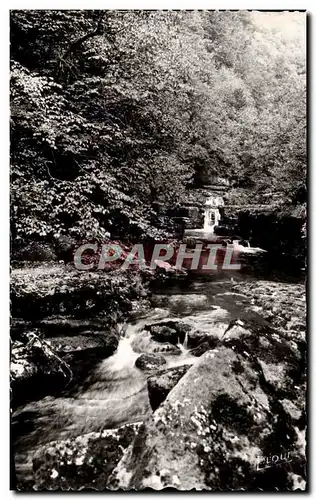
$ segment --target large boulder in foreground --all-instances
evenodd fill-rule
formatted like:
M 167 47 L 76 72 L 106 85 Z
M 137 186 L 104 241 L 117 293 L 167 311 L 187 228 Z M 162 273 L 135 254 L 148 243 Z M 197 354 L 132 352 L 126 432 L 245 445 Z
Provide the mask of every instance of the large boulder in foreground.
M 133 443 L 109 478 L 108 487 L 113 489 L 140 490 L 147 487 L 158 489 L 173 487 L 183 490 L 243 490 L 288 491 L 298 487 L 304 489 L 305 465 L 302 411 L 305 402 L 298 402 L 296 389 L 283 400 L 265 380 L 261 365 L 254 365 L 248 354 L 238 354 L 231 348 L 222 347 L 216 350 L 206 352 L 179 381 L 150 419 L 143 425 Z M 273 351 L 269 359 L 273 363 Z
M 186 364 L 184 365 L 178 366 L 157 372 L 156 374 L 149 377 L 147 381 L 147 384 L 149 399 L 153 411 L 155 411 L 166 398 L 171 389 L 172 389 L 185 374 L 188 370 L 192 364 Z

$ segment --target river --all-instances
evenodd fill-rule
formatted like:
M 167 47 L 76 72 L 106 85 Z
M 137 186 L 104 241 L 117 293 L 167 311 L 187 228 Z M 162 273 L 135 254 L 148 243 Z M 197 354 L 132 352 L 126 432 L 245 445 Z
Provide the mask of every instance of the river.
M 231 320 L 241 316 L 243 311 L 250 303 L 243 296 L 232 291 L 232 283 L 262 279 L 274 281 L 300 283 L 304 277 L 300 268 L 271 266 L 271 261 L 266 257 L 248 256 L 240 271 L 215 273 L 206 277 L 200 276 L 178 277 L 168 282 L 168 286 L 156 287 L 153 291 L 150 311 L 129 323 L 119 325 L 121 336 L 117 350 L 112 356 L 100 361 L 95 368 L 80 385 L 59 397 L 47 396 L 37 401 L 32 401 L 17 408 L 13 415 L 12 436 L 14 440 L 14 449 L 17 479 L 18 483 L 24 483 L 32 480 L 32 459 L 39 448 L 45 444 L 53 441 L 76 437 L 84 434 L 109 428 L 115 428 L 123 424 L 142 421 L 152 412 L 148 398 L 146 373 L 135 367 L 135 361 L 140 354 L 153 352 L 152 340 L 149 332 L 144 329 L 146 325 L 168 319 L 184 319 L 198 330 L 211 331 L 222 334 Z M 177 366 L 187 363 L 193 364 L 198 358 L 192 355 L 184 343 L 179 345 L 180 355 L 163 353 L 167 363 L 162 368 Z

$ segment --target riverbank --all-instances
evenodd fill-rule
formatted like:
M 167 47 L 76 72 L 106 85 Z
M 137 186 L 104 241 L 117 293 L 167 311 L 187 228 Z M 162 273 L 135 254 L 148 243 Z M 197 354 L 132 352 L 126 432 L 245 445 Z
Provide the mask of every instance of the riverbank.
M 134 315 L 149 307 L 147 300 L 149 282 L 151 277 L 145 273 L 95 272 L 80 272 L 70 265 L 46 263 L 48 264 L 26 265 L 22 268 L 13 269 L 11 275 L 11 390 L 13 407 L 25 400 L 58 393 L 65 388 L 69 389 L 84 379 L 98 361 L 113 354 L 117 348 L 121 333 L 119 325 Z
M 195 314 L 195 324 L 188 336 L 194 338 L 204 325 L 203 345 L 204 353 L 175 385 L 159 408 L 146 420 L 137 437 L 109 478 L 108 486 L 112 488 L 134 489 L 174 487 L 179 489 L 248 490 L 283 491 L 305 488 L 305 446 L 306 344 L 301 325 L 293 316 L 292 304 L 297 303 L 298 311 L 304 313 L 304 285 L 257 281 L 250 284 L 240 281 L 238 287 L 225 285 L 226 290 L 215 292 L 211 304 L 228 313 L 215 320 L 212 326 L 201 313 Z M 259 290 L 264 304 L 268 297 L 274 301 L 274 314 L 285 321 L 281 328 L 261 314 L 258 297 Z M 207 332 L 213 343 L 205 349 Z M 187 324 L 191 324 L 191 315 L 181 318 Z M 284 461 L 279 459 L 286 454 L 289 458 Z M 213 293 L 217 285 L 212 285 Z

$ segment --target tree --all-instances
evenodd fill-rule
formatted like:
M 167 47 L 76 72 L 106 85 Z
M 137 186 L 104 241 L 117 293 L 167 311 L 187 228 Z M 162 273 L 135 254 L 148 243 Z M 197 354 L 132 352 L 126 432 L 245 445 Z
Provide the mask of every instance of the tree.
M 280 193 L 284 203 L 294 203 L 296 188 L 304 184 L 305 160 L 304 56 L 301 39 L 287 38 L 256 23 L 254 13 L 243 12 L 87 11 L 29 11 L 11 12 L 11 52 L 12 64 L 11 97 L 12 229 L 16 241 L 31 238 L 51 238 L 66 234 L 79 238 L 105 238 L 109 232 L 121 238 L 161 237 L 166 229 L 160 216 L 183 203 L 188 189 L 214 174 L 229 178 L 236 188 L 244 190 L 249 199 L 261 199 L 267 192 Z

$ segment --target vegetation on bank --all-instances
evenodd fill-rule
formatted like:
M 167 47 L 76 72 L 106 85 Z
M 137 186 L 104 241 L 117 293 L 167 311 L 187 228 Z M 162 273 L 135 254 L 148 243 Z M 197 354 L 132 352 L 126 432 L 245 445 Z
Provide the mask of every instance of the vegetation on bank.
M 19 248 L 34 240 L 49 242 L 65 236 L 80 240 L 108 237 L 123 239 L 163 237 L 170 228 L 169 214 L 174 213 L 186 198 L 189 190 L 202 184 L 210 175 L 219 175 L 230 181 L 231 185 L 246 201 L 266 203 L 278 198 L 278 209 L 285 207 L 292 213 L 300 212 L 306 200 L 305 89 L 306 82 L 305 63 L 304 15 L 282 13 L 291 16 L 289 33 L 277 26 L 272 29 L 263 16 L 275 14 L 240 12 L 210 12 L 59 10 L 16 10 L 11 12 L 11 226 L 13 248 Z

